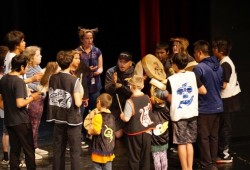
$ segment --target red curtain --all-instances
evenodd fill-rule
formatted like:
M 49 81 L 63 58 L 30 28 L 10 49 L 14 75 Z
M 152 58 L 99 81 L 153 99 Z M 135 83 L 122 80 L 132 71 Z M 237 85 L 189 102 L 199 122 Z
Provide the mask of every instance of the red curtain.
M 154 54 L 155 50 L 155 44 L 160 41 L 160 21 L 159 0 L 140 0 L 140 23 L 141 43 L 141 57 L 143 57 L 147 54 Z

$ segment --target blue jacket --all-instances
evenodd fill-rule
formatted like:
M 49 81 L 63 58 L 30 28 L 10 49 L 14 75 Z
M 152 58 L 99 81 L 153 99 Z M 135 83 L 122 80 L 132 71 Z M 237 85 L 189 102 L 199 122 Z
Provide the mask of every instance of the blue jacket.
M 214 114 L 218 113 L 223 112 L 223 105 L 222 100 L 220 94 L 221 88 L 223 84 L 223 70 L 216 57 L 212 56 L 202 60 L 193 70 L 195 73 L 200 79 L 207 90 L 207 94 L 205 95 L 199 95 L 199 113 L 202 114 Z

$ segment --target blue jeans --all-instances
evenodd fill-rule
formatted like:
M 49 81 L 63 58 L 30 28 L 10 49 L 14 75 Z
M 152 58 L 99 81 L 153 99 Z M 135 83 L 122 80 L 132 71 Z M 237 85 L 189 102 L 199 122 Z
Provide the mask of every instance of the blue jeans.
M 100 163 L 94 162 L 93 166 L 94 170 L 112 170 L 112 162 L 102 163 Z

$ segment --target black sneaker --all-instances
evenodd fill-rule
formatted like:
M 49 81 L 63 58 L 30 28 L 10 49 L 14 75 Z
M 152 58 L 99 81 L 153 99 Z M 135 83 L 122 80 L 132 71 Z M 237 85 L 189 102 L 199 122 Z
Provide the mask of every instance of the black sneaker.
M 218 157 L 216 161 L 217 164 L 232 163 L 233 161 L 233 157 L 229 156 L 225 158 L 224 156 L 224 158 Z
M 206 166 L 201 166 L 199 163 L 196 170 L 218 170 L 217 166 L 215 164 L 211 164 Z

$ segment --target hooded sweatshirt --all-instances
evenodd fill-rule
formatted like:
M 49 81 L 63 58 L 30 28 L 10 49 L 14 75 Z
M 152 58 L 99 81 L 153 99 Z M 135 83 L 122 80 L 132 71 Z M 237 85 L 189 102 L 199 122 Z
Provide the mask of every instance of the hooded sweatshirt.
M 223 105 L 222 100 L 220 94 L 221 88 L 223 84 L 223 70 L 216 57 L 212 56 L 202 60 L 193 70 L 195 73 L 200 79 L 207 90 L 207 94 L 205 95 L 199 95 L 199 114 L 216 114 L 222 112 L 223 112 Z

